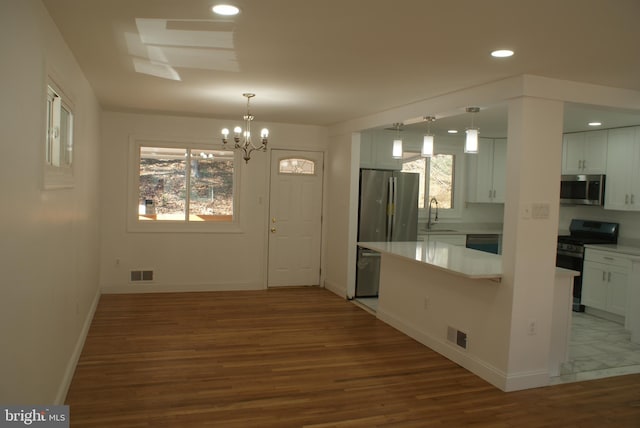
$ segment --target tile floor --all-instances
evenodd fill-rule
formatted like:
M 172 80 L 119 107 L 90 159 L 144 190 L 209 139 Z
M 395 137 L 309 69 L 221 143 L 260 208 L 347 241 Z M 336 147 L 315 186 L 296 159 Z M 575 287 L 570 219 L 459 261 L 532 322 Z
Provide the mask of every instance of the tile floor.
M 551 379 L 551 384 L 556 384 L 588 380 L 634 373 L 640 373 L 640 344 L 630 342 L 630 333 L 620 324 L 588 314 L 573 312 L 571 337 L 569 347 L 569 362 L 562 364 L 561 375 Z M 377 307 L 377 298 L 359 298 L 354 301 L 370 312 L 375 314 Z
M 569 355 L 570 361 L 562 365 L 560 376 L 552 379 L 552 384 L 571 382 L 635 373 L 640 373 L 640 345 L 630 341 L 630 333 L 624 329 L 623 325 L 587 314 L 573 312 L 572 329 L 569 347 Z
M 374 314 L 377 310 L 378 302 L 378 298 L 376 297 L 371 297 L 363 298 L 359 297 L 361 298 L 354 299 L 354 302 L 370 312 Z

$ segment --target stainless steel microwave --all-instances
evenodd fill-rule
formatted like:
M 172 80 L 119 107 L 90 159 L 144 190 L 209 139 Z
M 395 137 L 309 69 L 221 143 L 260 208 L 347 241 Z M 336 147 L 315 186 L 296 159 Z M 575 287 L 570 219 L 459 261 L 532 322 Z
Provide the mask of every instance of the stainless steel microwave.
M 560 200 L 561 204 L 586 205 L 604 205 L 605 175 L 588 175 L 579 174 L 575 175 L 561 175 Z

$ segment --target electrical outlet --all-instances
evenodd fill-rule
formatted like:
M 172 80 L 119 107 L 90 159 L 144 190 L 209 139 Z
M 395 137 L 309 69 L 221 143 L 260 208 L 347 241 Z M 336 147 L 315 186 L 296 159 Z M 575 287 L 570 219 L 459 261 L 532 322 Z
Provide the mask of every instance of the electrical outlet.
M 537 323 L 535 319 L 531 319 L 528 321 L 528 325 L 527 329 L 528 335 L 536 335 L 537 333 Z

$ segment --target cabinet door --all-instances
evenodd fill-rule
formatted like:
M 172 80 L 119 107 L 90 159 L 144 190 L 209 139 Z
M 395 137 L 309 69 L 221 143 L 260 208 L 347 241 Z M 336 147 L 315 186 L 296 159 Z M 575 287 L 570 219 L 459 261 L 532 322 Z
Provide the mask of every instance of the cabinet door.
M 507 139 L 495 139 L 493 147 L 493 193 L 493 202 L 500 203 L 504 203 L 505 199 L 506 181 L 506 165 L 507 143 Z
M 374 167 L 384 169 L 400 170 L 402 167 L 402 160 L 394 159 L 392 155 L 393 140 L 395 139 L 395 135 L 383 136 L 377 136 L 374 140 L 373 147 Z
M 585 261 L 583 268 L 583 277 L 581 302 L 583 305 L 602 310 L 607 310 L 607 273 L 605 269 L 606 265 L 589 261 Z
M 605 129 L 600 131 L 585 132 L 583 167 L 583 173 L 590 174 L 603 174 L 606 172 L 607 148 L 607 132 Z
M 491 198 L 493 189 L 493 139 L 481 138 L 479 140 L 478 153 L 465 155 L 465 159 L 467 164 L 467 202 L 492 202 Z
M 371 134 L 361 133 L 360 138 L 360 168 L 374 168 L 373 153 L 373 138 Z
M 607 311 L 620 315 L 625 316 L 626 312 L 627 298 L 627 287 L 629 276 L 628 270 L 618 267 L 610 266 L 608 267 L 607 278 Z
M 629 190 L 630 194 L 629 202 L 632 210 L 640 211 L 640 127 L 634 127 L 634 135 L 633 150 L 629 153 L 632 158 L 632 172 L 630 175 L 630 186 Z
M 605 209 L 620 210 L 629 210 L 631 180 L 634 159 L 631 154 L 637 152 L 634 149 L 635 128 L 620 128 L 608 130 L 608 141 L 605 198 Z
M 563 137 L 562 170 L 562 174 L 577 174 L 582 173 L 582 167 L 584 156 L 585 133 L 583 132 L 577 133 L 565 134 Z

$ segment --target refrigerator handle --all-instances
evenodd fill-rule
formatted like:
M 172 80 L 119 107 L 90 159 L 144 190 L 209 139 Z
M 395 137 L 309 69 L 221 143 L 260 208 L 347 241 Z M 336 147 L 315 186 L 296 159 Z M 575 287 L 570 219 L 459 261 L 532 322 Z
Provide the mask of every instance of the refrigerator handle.
M 393 230 L 393 213 L 395 209 L 394 205 L 395 199 L 395 178 L 391 176 L 388 180 L 388 193 L 386 218 L 387 220 L 386 241 L 391 241 Z
M 396 214 L 396 208 L 398 201 L 398 178 L 394 176 L 389 179 L 390 184 L 391 188 L 391 192 L 389 196 L 389 210 L 387 213 L 387 220 L 389 224 L 389 231 L 387 241 L 393 241 L 394 232 L 394 228 L 396 220 L 395 218 Z

